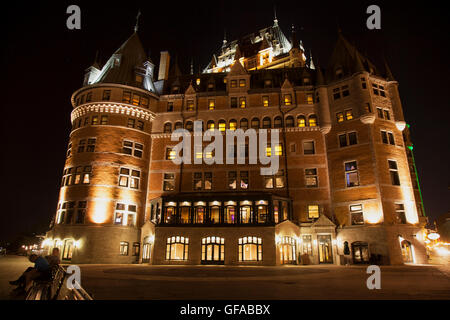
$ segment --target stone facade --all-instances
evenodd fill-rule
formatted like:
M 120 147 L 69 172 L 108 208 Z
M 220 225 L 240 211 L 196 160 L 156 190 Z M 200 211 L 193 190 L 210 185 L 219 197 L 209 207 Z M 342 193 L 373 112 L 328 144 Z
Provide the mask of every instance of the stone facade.
M 276 67 L 250 68 L 236 60 L 227 72 L 215 72 L 211 67 L 201 74 L 182 74 L 176 63 L 171 66 L 169 53 L 163 51 L 158 80 L 153 79 L 154 64 L 146 57 L 138 36 L 135 32 L 112 56 L 102 68 L 95 64 L 87 70 L 84 86 L 73 94 L 71 101 L 74 109 L 71 116 L 72 126 L 57 211 L 45 241 L 47 248 L 60 247 L 64 261 L 74 263 L 224 264 L 231 265 L 260 265 L 340 263 L 377 263 L 381 264 L 424 263 L 426 259 L 423 237 L 424 216 L 415 179 L 414 166 L 407 152 L 410 142 L 401 132 L 406 128 L 397 83 L 386 66 L 383 73 L 363 56 L 340 34 L 328 69 L 314 68 L 312 59 L 307 67 L 302 47 L 293 36 L 286 62 Z M 184 128 L 190 132 L 195 120 L 202 120 L 204 129 L 233 130 L 254 128 L 259 135 L 266 128 L 271 136 L 276 128 L 279 133 L 279 145 L 271 147 L 271 152 L 279 155 L 279 172 L 271 177 L 260 175 L 261 164 L 230 164 L 175 164 L 171 159 L 171 149 L 179 142 L 171 140 L 173 129 Z

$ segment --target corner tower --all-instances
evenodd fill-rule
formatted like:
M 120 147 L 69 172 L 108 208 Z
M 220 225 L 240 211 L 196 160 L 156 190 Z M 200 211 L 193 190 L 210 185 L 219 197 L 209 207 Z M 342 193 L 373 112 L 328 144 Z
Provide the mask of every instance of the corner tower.
M 153 80 L 154 65 L 146 55 L 136 30 L 111 56 L 102 68 L 96 63 L 86 70 L 83 87 L 74 92 L 71 98 L 73 109 L 71 116 L 72 125 L 56 214 L 46 240 L 48 247 L 59 247 L 63 261 L 75 263 L 134 263 L 139 256 L 140 227 L 144 218 L 151 143 L 150 132 L 155 109 L 159 98 L 155 91 Z

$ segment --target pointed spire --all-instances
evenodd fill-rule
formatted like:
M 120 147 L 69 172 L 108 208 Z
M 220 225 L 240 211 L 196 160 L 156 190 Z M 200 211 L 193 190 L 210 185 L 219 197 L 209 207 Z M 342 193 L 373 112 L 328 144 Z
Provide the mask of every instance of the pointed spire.
M 315 68 L 314 61 L 313 63 L 313 58 L 311 50 L 310 51 L 310 63 L 309 68 L 314 70 Z
M 276 13 L 276 5 L 274 5 L 274 21 L 273 19 L 274 23 L 274 26 L 278 26 L 278 21 Z
M 395 78 L 393 76 L 389 66 L 385 58 L 384 57 L 384 62 L 386 75 L 386 79 L 389 81 L 395 81 Z
M 136 17 L 136 23 L 134 28 L 134 32 L 137 32 L 138 30 L 139 18 L 141 14 L 140 8 Z

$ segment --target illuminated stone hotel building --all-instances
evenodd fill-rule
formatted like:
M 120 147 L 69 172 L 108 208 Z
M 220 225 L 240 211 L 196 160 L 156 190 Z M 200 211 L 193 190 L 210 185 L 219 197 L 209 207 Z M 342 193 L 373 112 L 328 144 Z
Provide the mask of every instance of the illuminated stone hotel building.
M 102 67 L 97 62 L 86 70 L 83 86 L 72 94 L 71 130 L 56 213 L 43 245 L 49 250 L 55 246 L 60 247 L 63 261 L 70 263 L 116 263 L 249 265 L 374 263 L 383 264 L 426 263 L 423 230 L 425 220 L 412 155 L 412 146 L 403 114 L 398 87 L 387 65 L 379 69 L 340 33 L 327 68 L 316 65 L 293 31 L 288 41 L 275 19 L 273 25 L 235 41 L 224 41 L 203 72 L 184 74 L 166 51 L 161 53 L 158 69 L 146 55 L 136 30 Z M 265 153 L 279 155 L 279 171 L 271 176 L 260 175 L 261 164 L 175 164 L 173 147 L 179 142 L 171 140 L 171 133 L 180 127 L 192 132 L 195 120 L 202 120 L 204 130 L 233 131 L 237 129 L 279 130 L 279 144 L 267 146 Z M 248 154 L 248 143 L 242 148 L 224 148 L 226 152 Z M 193 156 L 204 161 L 212 154 L 192 149 Z

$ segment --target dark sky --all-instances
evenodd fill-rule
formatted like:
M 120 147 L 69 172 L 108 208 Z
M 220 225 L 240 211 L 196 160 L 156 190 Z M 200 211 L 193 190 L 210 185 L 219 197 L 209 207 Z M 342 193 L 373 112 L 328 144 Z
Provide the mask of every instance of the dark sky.
M 21 232 L 45 231 L 55 210 L 70 128 L 70 95 L 82 85 L 84 70 L 93 62 L 97 49 L 102 62 L 132 34 L 138 8 L 142 10 L 139 33 L 146 50 L 150 50 L 153 61 L 158 64 L 160 50 L 170 50 L 172 57 L 177 53 L 179 63 L 184 72 L 189 72 L 190 59 L 194 59 L 195 69 L 206 66 L 213 52 L 221 45 L 225 28 L 229 41 L 272 24 L 274 2 L 252 1 L 211 1 L 207 2 L 141 1 L 87 1 L 83 2 L 69 1 L 31 1 L 15 3 L 3 8 L 2 30 L 6 33 L 2 38 L 2 92 L 1 96 L 2 116 L 2 205 L 0 217 L 0 240 L 12 239 Z M 295 25 L 307 50 L 311 49 L 314 57 L 325 68 L 337 37 L 337 24 L 341 28 L 345 37 L 376 63 L 381 63 L 384 54 L 399 84 L 406 120 L 411 126 L 416 159 L 427 215 L 432 218 L 449 211 L 449 115 L 448 58 L 448 11 L 438 2 L 417 2 L 341 1 L 325 2 L 318 1 L 276 1 L 278 21 L 285 34 L 289 37 L 291 24 Z M 366 7 L 371 4 L 379 4 L 382 14 L 381 30 L 371 31 L 366 28 Z M 66 7 L 72 3 L 81 6 L 81 30 L 67 30 L 66 25 Z

